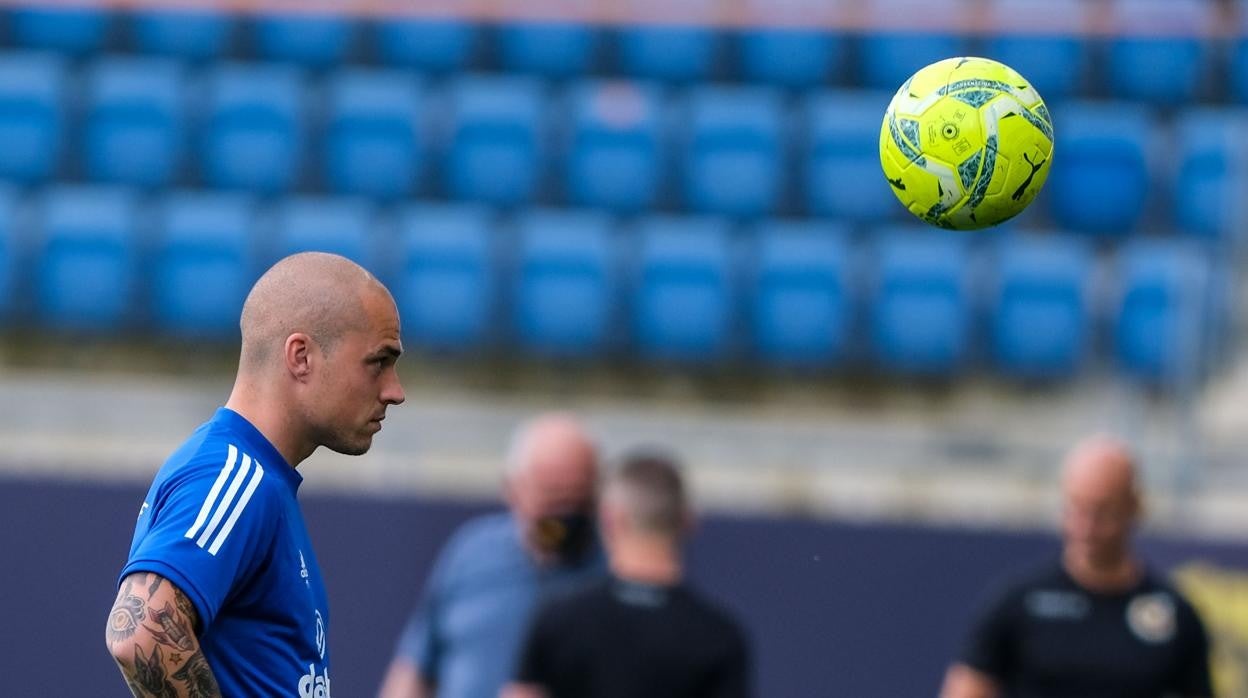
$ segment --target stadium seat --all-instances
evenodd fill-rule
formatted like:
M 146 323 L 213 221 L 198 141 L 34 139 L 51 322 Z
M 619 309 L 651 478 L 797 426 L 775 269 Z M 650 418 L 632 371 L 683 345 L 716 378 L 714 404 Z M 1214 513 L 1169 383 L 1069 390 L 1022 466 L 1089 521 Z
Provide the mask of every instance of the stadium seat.
M 1114 96 L 1127 100 L 1169 105 L 1179 105 L 1192 101 L 1212 70 L 1213 45 L 1206 37 L 1214 24 L 1214 4 L 1205 0 L 1116 0 L 1113 5 L 1112 25 L 1116 34 L 1109 42 L 1107 60 L 1108 83 Z
M 758 225 L 755 232 L 757 246 L 750 290 L 752 305 L 751 325 L 755 352 L 766 363 L 779 366 L 818 367 L 835 364 L 847 358 L 852 337 L 855 294 L 850 276 L 852 265 L 846 230 L 837 225 L 812 222 L 767 221 Z
M 990 14 L 989 25 L 998 30 L 985 37 L 984 56 L 1004 63 L 1014 68 L 1036 88 L 1044 99 L 1050 103 L 1073 96 L 1078 92 L 1091 64 L 1091 46 L 1078 33 L 1087 27 L 1089 4 L 1082 0 L 997 0 L 987 5 Z
M 265 60 L 291 62 L 312 68 L 326 68 L 345 61 L 352 49 L 356 26 L 348 16 L 337 12 L 301 11 L 294 13 L 270 13 L 257 16 L 253 21 L 253 37 L 259 56 Z
M 36 265 L 36 291 L 41 322 L 55 329 L 75 331 L 117 331 L 132 320 L 138 268 L 138 231 L 136 227 L 136 202 L 132 193 L 114 188 L 69 186 L 46 189 L 37 205 L 42 234 Z
M 608 344 L 613 323 L 612 308 L 616 307 L 617 281 L 611 219 L 604 213 L 540 209 L 526 212 L 517 220 L 518 244 L 515 284 L 512 293 L 515 329 L 522 347 L 539 354 L 560 357 L 585 357 L 603 352 Z
M 152 277 L 153 316 L 158 329 L 171 335 L 189 337 L 227 338 L 237 335 L 239 318 L 245 297 L 260 272 L 254 252 L 255 229 L 253 204 L 246 195 L 196 192 L 173 192 L 160 201 L 156 215 L 157 240 L 154 246 Z
M 347 69 L 331 77 L 328 83 L 328 109 L 324 159 L 325 175 L 331 189 L 340 193 L 362 195 L 381 200 L 391 200 L 410 195 L 417 190 L 427 167 L 425 155 L 425 135 L 420 125 L 423 100 L 423 88 L 418 79 L 402 72 Z
M 902 374 L 926 376 L 944 376 L 956 372 L 968 359 L 973 312 L 968 285 L 969 259 L 966 237 L 934 233 L 930 228 L 899 226 L 873 233 L 876 266 L 870 310 L 870 336 L 876 361 L 885 369 Z
M 1126 234 L 1135 228 L 1143 216 L 1151 187 L 1151 178 L 1148 156 L 1154 126 L 1151 116 L 1137 106 L 1122 104 L 1081 104 L 1069 103 L 1056 109 L 1054 122 L 1060 124 L 1061 136 L 1056 140 L 1053 166 L 1046 187 L 1055 221 L 1063 228 L 1101 236 L 1116 236 Z
M 947 22 L 970 16 L 972 11 L 966 0 L 876 0 L 864 6 L 870 27 L 881 27 L 863 35 L 860 40 L 859 61 L 860 78 L 857 82 L 864 87 L 894 92 L 912 75 L 925 65 L 953 56 L 967 55 L 966 42 L 952 27 L 930 22 L 931 18 L 941 18 Z
M 1194 377 L 1209 349 L 1203 342 L 1209 337 L 1210 262 L 1203 250 L 1187 241 L 1171 239 L 1138 239 L 1119 249 L 1116 267 L 1116 295 L 1113 329 L 1116 358 L 1121 369 L 1127 374 L 1145 381 L 1173 386 Z
M 882 93 L 830 91 L 812 94 L 804 104 L 805 146 L 799 150 L 804 154 L 800 163 L 803 199 L 807 212 L 813 216 L 861 222 L 873 222 L 898 216 L 905 210 L 894 196 L 880 170 L 879 135 L 885 108 L 892 96 Z
M 545 154 L 543 120 L 544 109 L 543 94 L 539 83 L 528 78 L 469 76 L 456 81 L 450 86 L 450 145 L 443 170 L 446 189 L 453 198 L 505 206 L 528 203 L 536 196 Z
M 744 32 L 737 39 L 743 75 L 748 80 L 794 89 L 811 89 L 827 83 L 842 70 L 846 54 L 846 39 L 820 30 L 785 29 L 757 29 Z
M 1229 48 L 1230 65 L 1228 78 L 1230 82 L 1230 91 L 1232 99 L 1241 104 L 1248 104 L 1248 0 L 1241 0 L 1237 7 L 1240 19 L 1240 25 L 1236 35 L 1233 39 Z
M 1192 235 L 1215 241 L 1242 241 L 1244 237 L 1236 226 L 1248 213 L 1248 201 L 1243 193 L 1248 191 L 1248 143 L 1243 136 L 1248 130 L 1248 110 L 1233 111 L 1210 108 L 1187 111 L 1181 114 L 1175 124 L 1177 167 L 1173 180 L 1176 219 L 1182 229 Z
M 709 80 L 717 63 L 720 35 L 710 27 L 673 26 L 634 26 L 620 28 L 617 48 L 621 73 L 631 77 L 675 83 L 689 83 Z
M 514 22 L 500 26 L 498 48 L 503 68 L 508 72 L 530 73 L 553 78 L 567 78 L 588 73 L 592 69 L 598 48 L 600 33 L 594 26 L 569 22 Z
M 484 347 L 491 338 L 491 329 L 496 323 L 496 288 L 497 262 L 492 232 L 493 219 L 486 208 L 474 206 L 412 205 L 400 217 L 399 268 L 393 288 L 402 321 L 404 336 L 423 347 L 449 351 L 468 351 Z
M 636 347 L 642 356 L 659 361 L 705 363 L 725 359 L 732 347 L 736 299 L 728 225 L 717 219 L 656 216 L 640 220 L 634 234 L 641 248 L 635 266 L 633 310 Z
M 187 60 L 204 61 L 223 57 L 230 45 L 235 25 L 231 15 L 210 9 L 185 9 L 165 10 L 147 9 L 136 11 L 130 17 L 131 31 L 137 48 L 144 53 L 182 58 Z
M 783 138 L 784 116 L 780 95 L 767 88 L 729 88 L 706 87 L 693 89 L 687 106 L 689 110 L 684 179 L 685 203 L 696 212 L 746 217 L 755 217 L 775 211 L 784 189 L 786 144 Z
M 103 58 L 90 66 L 86 78 L 86 117 L 84 151 L 86 175 L 93 180 L 150 187 L 166 186 L 172 183 L 180 173 L 186 146 L 184 95 L 184 73 L 178 64 L 167 58 Z
M 106 11 L 83 4 L 55 6 L 31 4 L 14 8 L 8 12 L 8 23 L 13 41 L 20 47 L 52 51 L 73 56 L 83 56 L 100 51 L 104 48 L 109 36 L 110 15 Z
M 17 304 L 21 248 L 18 237 L 19 225 L 16 220 L 17 201 L 15 192 L 7 186 L 0 186 L 0 326 L 4 325 L 19 309 Z
M 658 91 L 649 85 L 627 82 L 593 82 L 576 85 L 569 95 L 571 123 L 566 156 L 560 161 L 565 165 L 564 186 L 570 200 L 577 205 L 608 209 L 618 213 L 634 213 L 654 205 L 659 196 L 666 143 L 663 139 L 661 105 Z
M 391 65 L 437 74 L 444 74 L 465 69 L 470 65 L 477 50 L 480 32 L 478 28 L 464 21 L 456 19 L 410 19 L 388 18 L 375 25 L 376 49 L 382 62 Z
M 377 273 L 372 235 L 375 213 L 371 205 L 362 200 L 350 198 L 327 198 L 300 196 L 282 200 L 278 203 L 275 218 L 275 259 L 298 252 L 309 251 L 329 252 L 346 257 Z
M 1050 234 L 1046 235 L 1008 235 L 998 242 L 992 265 L 995 273 L 996 291 L 990 313 L 991 348 L 995 362 L 1008 375 L 1027 380 L 1065 378 L 1079 369 L 1091 343 L 1092 314 L 1089 291 L 1095 265 L 1092 252 L 1085 239 Z
M 266 194 L 284 193 L 294 188 L 299 180 L 303 163 L 303 83 L 298 72 L 288 67 L 267 65 L 224 64 L 210 74 L 200 153 L 200 160 L 206 183 L 216 188 L 241 189 Z
M 23 183 L 42 182 L 56 175 L 63 152 L 67 117 L 65 104 L 67 79 L 65 63 L 57 56 L 32 53 L 0 53 L 0 178 Z

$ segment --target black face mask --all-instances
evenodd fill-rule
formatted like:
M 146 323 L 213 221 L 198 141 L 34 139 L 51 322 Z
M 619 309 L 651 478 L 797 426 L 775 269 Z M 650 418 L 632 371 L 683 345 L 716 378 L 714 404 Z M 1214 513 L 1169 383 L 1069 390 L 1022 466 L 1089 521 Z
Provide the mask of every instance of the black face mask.
M 568 514 L 539 518 L 535 524 L 533 534 L 533 542 L 540 550 L 557 558 L 562 562 L 575 562 L 580 560 L 590 548 L 593 541 L 594 528 L 590 515 L 585 512 L 574 512 Z

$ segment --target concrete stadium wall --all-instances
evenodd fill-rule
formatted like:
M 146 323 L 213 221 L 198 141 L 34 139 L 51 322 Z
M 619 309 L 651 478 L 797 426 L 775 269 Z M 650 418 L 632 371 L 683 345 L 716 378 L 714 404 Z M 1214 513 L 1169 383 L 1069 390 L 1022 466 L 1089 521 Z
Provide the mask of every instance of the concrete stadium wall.
M 1037 532 L 994 532 L 772 518 L 715 516 L 704 521 L 690 551 L 694 579 L 742 616 L 756 650 L 758 695 L 764 698 L 888 697 L 932 695 L 964 631 L 967 615 L 987 584 L 1009 565 L 1034 561 L 1057 551 L 1051 534 Z M 0 629 L 0 692 L 7 696 L 123 696 L 126 690 L 104 649 L 103 626 L 145 487 L 132 485 L 86 484 L 0 478 L 0 507 L 7 525 L 0 527 Z M 401 625 L 415 602 L 431 560 L 453 527 L 490 504 L 308 493 L 303 503 L 331 595 L 334 695 L 367 696 L 375 691 Z M 1248 545 L 1150 538 L 1143 543 L 1150 560 L 1162 569 L 1199 560 L 1224 568 L 1248 570 Z

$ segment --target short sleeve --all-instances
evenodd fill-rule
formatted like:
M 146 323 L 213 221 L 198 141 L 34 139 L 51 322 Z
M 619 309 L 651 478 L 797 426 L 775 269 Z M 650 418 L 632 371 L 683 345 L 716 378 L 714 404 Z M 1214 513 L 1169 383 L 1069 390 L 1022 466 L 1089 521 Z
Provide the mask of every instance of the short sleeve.
M 196 608 L 203 628 L 211 625 L 227 597 L 267 559 L 281 513 L 278 476 L 266 474 L 264 466 L 234 446 L 223 445 L 219 452 L 207 448 L 161 486 L 138 524 L 130 555 L 120 577 L 139 571 L 160 574 L 184 592 Z
M 1207 633 L 1196 611 L 1180 598 L 1180 615 L 1179 656 L 1173 685 L 1167 687 L 1177 695 L 1193 698 L 1207 698 L 1214 695 L 1210 670 L 1210 645 Z
M 974 619 L 959 659 L 964 664 L 1000 681 L 1011 675 L 1015 664 L 1017 611 L 1016 604 L 1017 594 L 1011 591 L 995 594 L 980 610 Z

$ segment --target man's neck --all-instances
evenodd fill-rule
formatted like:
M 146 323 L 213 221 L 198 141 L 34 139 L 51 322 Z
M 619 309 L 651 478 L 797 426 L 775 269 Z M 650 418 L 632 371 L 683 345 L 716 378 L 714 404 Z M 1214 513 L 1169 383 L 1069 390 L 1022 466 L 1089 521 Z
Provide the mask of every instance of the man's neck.
M 1107 593 L 1119 592 L 1129 590 L 1138 583 L 1143 572 L 1141 565 L 1128 551 L 1115 560 L 1099 564 L 1071 554 L 1068 552 L 1063 554 L 1063 566 L 1067 572 L 1078 585 L 1089 591 Z
M 637 583 L 664 586 L 678 585 L 683 576 L 683 569 L 678 549 L 675 544 L 665 539 L 636 537 L 614 541 L 610 548 L 610 567 L 613 574 L 623 580 Z
M 265 409 L 260 406 L 264 401 L 256 397 L 256 393 L 236 385 L 224 407 L 237 413 L 249 422 L 268 440 L 291 467 L 296 467 L 315 450 L 315 446 L 308 447 L 305 439 L 300 438 L 292 427 L 287 414 L 282 410 Z

